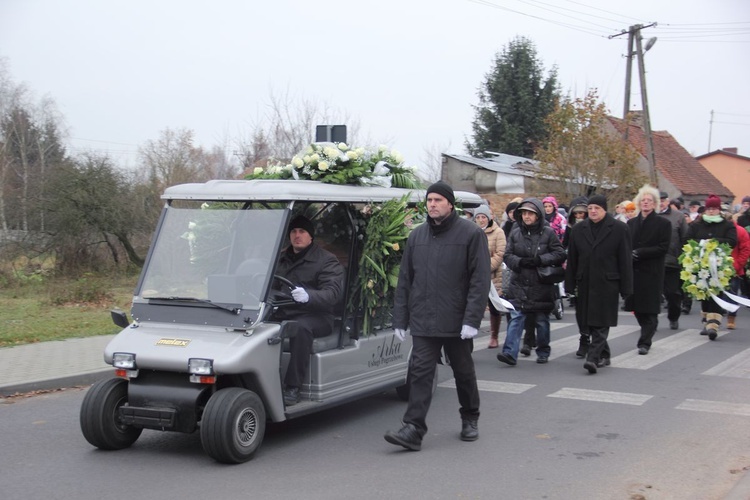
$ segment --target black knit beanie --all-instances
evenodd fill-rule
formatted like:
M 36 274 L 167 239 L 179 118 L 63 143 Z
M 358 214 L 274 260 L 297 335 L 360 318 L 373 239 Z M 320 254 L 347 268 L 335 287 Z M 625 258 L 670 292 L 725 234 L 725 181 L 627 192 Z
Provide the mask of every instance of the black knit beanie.
M 452 187 L 446 183 L 442 181 L 438 181 L 428 187 L 426 194 L 435 193 L 440 195 L 447 199 L 451 205 L 455 205 L 455 196 Z
M 304 230 L 309 233 L 311 237 L 315 237 L 314 224 L 308 218 L 302 215 L 298 215 L 290 223 L 288 231 L 291 232 L 293 229 L 300 228 Z
M 607 200 L 605 196 L 601 195 L 595 195 L 591 197 L 590 197 L 588 201 L 589 205 L 593 204 L 602 207 L 606 212 L 607 208 Z

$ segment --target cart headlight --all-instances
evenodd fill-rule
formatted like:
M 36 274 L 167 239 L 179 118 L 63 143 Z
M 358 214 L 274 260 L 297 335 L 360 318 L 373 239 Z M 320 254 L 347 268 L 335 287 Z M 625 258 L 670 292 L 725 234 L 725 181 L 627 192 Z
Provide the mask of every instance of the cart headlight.
M 113 353 L 113 367 L 117 368 L 129 370 L 136 370 L 135 354 L 129 353 Z
M 188 365 L 188 372 L 192 375 L 200 375 L 202 376 L 213 375 L 213 360 L 209 359 L 195 358 L 190 358 Z

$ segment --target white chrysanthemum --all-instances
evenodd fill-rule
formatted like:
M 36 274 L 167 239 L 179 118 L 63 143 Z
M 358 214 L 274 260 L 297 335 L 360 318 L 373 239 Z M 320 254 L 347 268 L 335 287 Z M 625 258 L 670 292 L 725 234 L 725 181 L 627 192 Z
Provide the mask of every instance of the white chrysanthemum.
M 349 150 L 349 146 L 346 143 L 342 142 L 338 144 L 338 148 L 342 151 L 347 151 Z
M 316 162 L 320 161 L 320 157 L 318 153 L 316 153 L 310 156 L 311 162 L 317 163 Z
M 708 287 L 705 279 L 699 279 L 696 284 L 697 288 L 702 289 L 707 289 Z
M 296 168 L 300 168 L 302 167 L 304 163 L 302 159 L 297 156 L 294 156 L 292 160 L 292 165 Z
M 388 147 L 385 145 L 380 145 L 378 148 L 379 152 L 383 153 L 388 151 Z
M 398 151 L 394 150 L 392 150 L 390 154 L 391 159 L 397 164 L 399 164 L 403 163 L 403 157 Z
M 349 150 L 351 151 L 346 151 L 346 155 L 349 160 L 356 160 L 359 156 L 357 152 L 353 150 Z
M 697 277 L 693 274 L 692 276 L 691 274 L 689 281 L 693 284 L 695 284 L 697 281 Z
M 324 161 L 320 161 L 318 165 L 318 169 L 321 171 L 325 171 L 328 170 L 329 166 L 328 162 Z
M 704 280 L 710 277 L 710 272 L 706 269 L 701 269 L 698 273 L 698 277 Z
M 364 148 L 360 147 L 359 148 L 355 148 L 355 150 L 354 150 L 360 157 L 364 155 L 366 152 L 366 150 Z
M 259 175 L 263 173 L 264 171 L 265 170 L 261 167 L 255 167 L 253 171 L 253 175 Z

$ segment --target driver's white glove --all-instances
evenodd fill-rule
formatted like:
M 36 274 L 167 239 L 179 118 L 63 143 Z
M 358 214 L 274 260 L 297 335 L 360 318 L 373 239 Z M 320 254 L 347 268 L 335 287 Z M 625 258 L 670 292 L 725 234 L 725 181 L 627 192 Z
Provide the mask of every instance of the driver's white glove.
M 406 334 L 406 330 L 405 330 L 397 328 L 395 330 L 395 334 L 397 338 L 401 341 L 404 341 L 405 339 Z
M 301 287 L 297 287 L 290 292 L 294 300 L 299 303 L 305 303 L 309 301 L 309 296 L 305 289 Z
M 475 337 L 478 333 L 477 329 L 468 325 L 464 325 L 462 326 L 461 335 L 461 339 L 471 339 Z

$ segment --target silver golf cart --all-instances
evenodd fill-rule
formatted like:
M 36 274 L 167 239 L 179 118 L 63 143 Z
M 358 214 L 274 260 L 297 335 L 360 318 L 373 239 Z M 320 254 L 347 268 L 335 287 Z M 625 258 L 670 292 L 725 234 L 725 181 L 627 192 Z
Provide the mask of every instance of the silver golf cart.
M 131 446 L 145 429 L 190 433 L 199 430 L 204 451 L 218 462 L 237 463 L 249 460 L 262 444 L 267 421 L 281 422 L 396 387 L 401 398 L 408 398 L 407 378 L 412 338 L 399 342 L 387 320 L 382 322 L 368 335 L 363 335 L 362 312 L 351 306 L 350 295 L 356 291 L 365 225 L 356 217 L 365 208 L 406 196 L 411 205 L 424 200 L 425 192 L 391 188 L 324 184 L 316 181 L 272 180 L 216 181 L 170 187 L 162 197 L 165 203 L 142 274 L 136 286 L 132 307 L 132 323 L 123 312 L 113 312 L 113 320 L 124 329 L 106 347 L 103 360 L 114 367 L 116 377 L 95 383 L 85 395 L 79 416 L 83 435 L 96 448 L 113 450 Z M 315 339 L 306 382 L 301 389 L 302 402 L 286 407 L 282 395 L 282 381 L 289 358 L 286 339 L 296 334 L 297 322 L 274 320 L 274 312 L 293 303 L 289 291 L 294 285 L 274 273 L 279 254 L 288 243 L 286 228 L 293 215 L 304 212 L 316 224 L 316 242 L 336 255 L 346 270 L 345 294 L 331 335 Z M 465 208 L 485 203 L 476 194 L 456 192 Z

